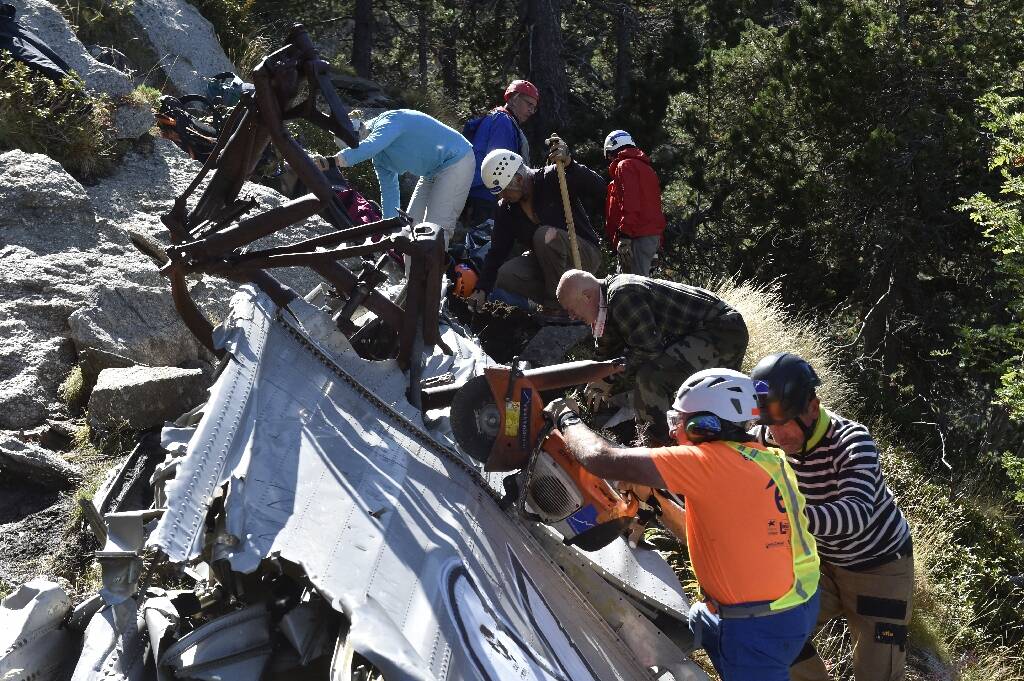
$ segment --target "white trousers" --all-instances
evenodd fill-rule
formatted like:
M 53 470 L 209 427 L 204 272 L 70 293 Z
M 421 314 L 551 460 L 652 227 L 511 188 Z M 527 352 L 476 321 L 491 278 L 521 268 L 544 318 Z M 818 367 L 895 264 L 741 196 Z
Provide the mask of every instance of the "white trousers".
M 465 205 L 475 170 L 475 154 L 470 150 L 455 163 L 431 177 L 421 177 L 417 183 L 406 212 L 413 218 L 415 224 L 429 222 L 441 226 L 444 232 L 446 248 L 452 236 L 456 222 Z

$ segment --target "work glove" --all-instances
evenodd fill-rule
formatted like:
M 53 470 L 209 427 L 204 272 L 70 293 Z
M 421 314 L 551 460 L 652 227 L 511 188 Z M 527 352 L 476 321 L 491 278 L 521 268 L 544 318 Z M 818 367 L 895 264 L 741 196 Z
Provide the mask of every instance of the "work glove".
M 479 311 L 487 301 L 487 292 L 478 288 L 465 299 L 467 304 L 473 311 Z
M 557 398 L 547 403 L 544 409 L 545 415 L 560 429 L 581 421 L 578 415 L 579 408 L 578 404 L 571 398 Z
M 584 391 L 584 403 L 591 412 L 596 412 L 602 408 L 608 401 L 611 395 L 612 387 L 611 383 L 606 378 L 587 384 Z
M 561 163 L 567 167 L 572 161 L 567 143 L 556 135 L 553 135 L 545 141 L 549 148 L 549 154 L 548 159 L 549 163 Z

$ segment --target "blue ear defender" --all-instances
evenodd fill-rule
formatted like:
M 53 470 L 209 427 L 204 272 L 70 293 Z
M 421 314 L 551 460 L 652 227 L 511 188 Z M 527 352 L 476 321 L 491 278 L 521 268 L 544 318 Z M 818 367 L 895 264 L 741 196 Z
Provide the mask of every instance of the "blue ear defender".
M 720 418 L 713 414 L 706 413 L 695 415 L 686 420 L 685 429 L 687 434 L 692 435 L 707 436 L 720 434 L 722 430 L 722 424 Z

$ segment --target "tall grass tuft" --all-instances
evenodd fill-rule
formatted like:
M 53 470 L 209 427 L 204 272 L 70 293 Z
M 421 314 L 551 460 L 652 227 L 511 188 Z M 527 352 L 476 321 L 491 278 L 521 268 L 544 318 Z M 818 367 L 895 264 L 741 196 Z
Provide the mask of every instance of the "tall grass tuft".
M 979 502 L 964 495 L 962 486 L 951 489 L 919 468 L 911 451 L 901 441 L 890 422 L 873 418 L 867 424 L 878 444 L 886 480 L 908 520 L 914 537 L 915 568 L 914 613 L 910 628 L 908 680 L 932 681 L 959 679 L 963 681 L 1024 681 L 1024 659 L 1020 651 L 1005 647 L 1005 640 L 1019 640 L 1024 621 L 1024 590 L 1011 587 L 1024 566 L 1024 546 L 1009 520 L 978 512 Z M 847 417 L 862 420 L 861 409 L 841 364 L 841 348 L 831 340 L 827 326 L 784 305 L 777 284 L 755 285 L 728 280 L 704 284 L 743 314 L 751 338 L 742 368 L 748 372 L 759 359 L 774 352 L 791 351 L 803 356 L 814 366 L 823 383 L 818 392 L 824 406 Z M 815 644 L 836 681 L 852 680 L 852 659 L 849 634 L 842 620 L 832 622 L 817 635 Z M 684 547 L 661 544 L 688 591 L 694 593 L 696 587 Z
M 0 51 L 0 150 L 19 149 L 29 153 L 42 153 L 60 162 L 70 174 L 85 182 L 106 173 L 115 162 L 117 150 L 111 132 L 110 103 L 107 97 L 93 97 L 87 93 L 82 82 L 76 75 L 57 83 L 32 71 L 5 51 Z
M 749 334 L 748 346 L 742 369 L 748 373 L 759 360 L 770 354 L 786 351 L 796 353 L 808 361 L 815 369 L 822 381 L 818 392 L 823 404 L 840 413 L 847 413 L 853 409 L 855 400 L 851 386 L 840 366 L 837 346 L 830 338 L 827 329 L 810 318 L 797 313 L 783 302 L 780 287 L 777 283 L 765 285 L 737 282 L 727 279 L 708 287 L 743 315 Z

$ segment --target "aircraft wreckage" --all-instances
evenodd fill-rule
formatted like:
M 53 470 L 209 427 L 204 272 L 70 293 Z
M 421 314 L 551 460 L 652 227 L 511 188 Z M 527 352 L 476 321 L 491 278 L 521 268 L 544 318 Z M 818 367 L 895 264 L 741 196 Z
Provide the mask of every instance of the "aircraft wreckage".
M 164 458 L 151 475 L 148 508 L 130 508 L 118 486 L 137 465 L 138 449 L 107 487 L 90 524 L 101 539 L 102 590 L 75 607 L 57 585 L 39 578 L 9 595 L 0 610 L 0 677 L 4 679 L 210 680 L 295 679 L 417 681 L 465 680 L 586 681 L 708 678 L 688 659 L 687 602 L 672 570 L 656 552 L 631 546 L 622 536 L 652 516 L 641 503 L 577 467 L 542 414 L 544 394 L 618 371 L 616 363 L 583 362 L 536 368 L 495 366 L 470 334 L 444 312 L 444 242 L 440 229 L 400 218 L 353 226 L 322 173 L 290 135 L 284 121 L 301 117 L 356 146 L 359 142 L 305 30 L 296 25 L 283 48 L 265 57 L 197 178 L 163 219 L 173 242 L 165 251 L 141 240 L 137 245 L 163 267 L 178 310 L 192 331 L 222 362 L 208 401 L 162 430 Z M 246 218 L 255 205 L 238 194 L 268 144 L 272 144 L 310 190 L 308 195 Z M 240 284 L 227 319 L 214 329 L 189 296 L 185 276 L 198 272 L 218 274 Z M 338 231 L 291 245 L 252 251 L 252 242 L 318 213 Z M 314 269 L 325 282 L 304 298 L 277 282 L 270 271 L 295 265 Z M 208 183 L 190 210 L 189 199 L 212 170 Z M 343 264 L 370 255 L 357 274 Z

